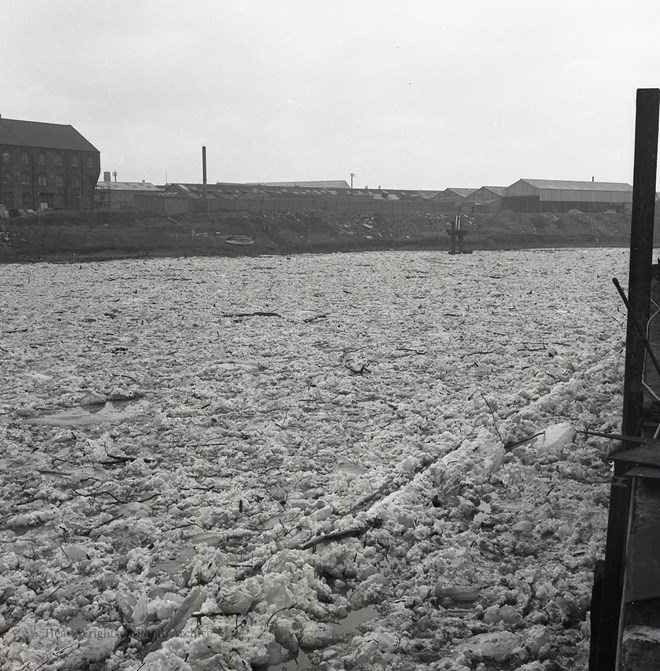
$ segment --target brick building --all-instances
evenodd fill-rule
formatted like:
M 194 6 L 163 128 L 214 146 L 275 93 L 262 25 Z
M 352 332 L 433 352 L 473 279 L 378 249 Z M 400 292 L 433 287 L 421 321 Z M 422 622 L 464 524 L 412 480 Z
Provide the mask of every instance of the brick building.
M 100 152 L 74 128 L 68 125 L 8 119 L 0 117 L 0 203 L 9 208 L 37 209 L 43 204 L 53 208 L 81 208 L 92 207 L 95 188 L 100 172 Z

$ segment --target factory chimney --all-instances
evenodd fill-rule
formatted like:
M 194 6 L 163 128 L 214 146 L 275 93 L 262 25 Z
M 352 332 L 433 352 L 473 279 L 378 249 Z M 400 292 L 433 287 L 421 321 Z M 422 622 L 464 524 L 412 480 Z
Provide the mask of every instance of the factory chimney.
M 203 197 L 206 198 L 207 196 L 207 174 L 206 151 L 206 146 L 202 146 L 202 158 L 203 180 Z

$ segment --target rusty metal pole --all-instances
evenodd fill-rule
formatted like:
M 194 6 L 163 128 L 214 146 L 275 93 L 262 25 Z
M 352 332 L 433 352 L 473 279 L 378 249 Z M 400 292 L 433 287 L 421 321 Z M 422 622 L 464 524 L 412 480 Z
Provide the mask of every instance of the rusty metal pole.
M 654 223 L 655 191 L 657 169 L 658 131 L 660 103 L 660 89 L 637 89 L 635 143 L 628 293 L 629 308 L 628 312 L 622 426 L 623 436 L 641 437 L 643 420 L 643 372 L 645 356 L 644 343 L 636 324 L 646 325 L 648 321 L 651 284 Z M 618 665 L 619 633 L 622 607 L 625 555 L 630 499 L 630 478 L 623 478 L 623 465 L 616 465 L 611 488 L 604 572 L 600 589 L 598 613 L 592 611 L 592 642 L 589 668 L 593 671 L 615 671 Z M 623 450 L 632 448 L 636 444 L 623 441 Z

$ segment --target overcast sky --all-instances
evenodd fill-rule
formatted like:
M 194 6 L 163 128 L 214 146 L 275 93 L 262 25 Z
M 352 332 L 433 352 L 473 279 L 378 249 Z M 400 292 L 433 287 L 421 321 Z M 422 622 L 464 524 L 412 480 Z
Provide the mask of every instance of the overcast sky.
M 202 182 L 201 146 L 207 146 L 208 182 L 288 181 L 355 178 L 355 186 L 421 189 L 511 184 L 521 177 L 632 182 L 636 89 L 660 87 L 660 2 L 656 0 L 191 0 L 2 0 L 2 34 L 0 38 L 0 114 L 7 118 L 71 124 L 101 151 L 102 170 L 116 171 L 118 181 Z

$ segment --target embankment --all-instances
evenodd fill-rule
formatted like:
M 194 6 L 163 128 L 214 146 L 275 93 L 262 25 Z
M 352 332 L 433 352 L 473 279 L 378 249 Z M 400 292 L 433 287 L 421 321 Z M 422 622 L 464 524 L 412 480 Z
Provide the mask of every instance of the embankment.
M 34 215 L 0 222 L 0 263 L 49 261 L 58 262 L 165 256 L 228 256 L 336 252 L 393 249 L 448 249 L 449 239 L 447 230 L 454 215 L 444 214 L 414 213 L 392 216 L 381 214 L 349 214 L 313 211 L 303 213 L 225 214 L 221 213 L 165 218 L 143 213 L 100 211 L 57 212 L 42 216 Z M 464 218 L 463 226 L 468 229 L 466 244 L 467 248 L 492 250 L 549 247 L 627 246 L 629 242 L 630 214 L 586 214 L 573 212 L 566 214 L 535 214 L 501 213 L 494 215 L 471 215 Z

